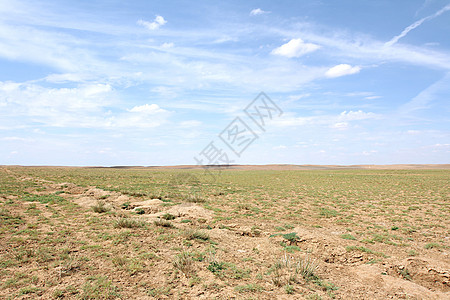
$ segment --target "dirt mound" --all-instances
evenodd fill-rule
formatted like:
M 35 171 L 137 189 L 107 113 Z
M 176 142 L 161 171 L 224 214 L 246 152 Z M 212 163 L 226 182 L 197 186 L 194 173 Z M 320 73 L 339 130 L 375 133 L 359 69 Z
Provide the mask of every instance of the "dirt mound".
M 213 212 L 202 207 L 194 203 L 183 203 L 163 210 L 161 208 L 159 212 L 146 215 L 147 218 L 153 219 L 159 218 L 163 215 L 168 214 L 173 215 L 177 219 L 181 218 L 185 219 L 200 220 L 198 219 L 207 221 L 212 219 L 213 215 Z
M 390 267 L 389 274 L 398 275 L 406 279 L 414 282 L 428 288 L 433 291 L 450 292 L 450 266 L 443 261 L 436 262 L 430 259 L 418 258 L 408 258 L 401 263 L 401 264 Z

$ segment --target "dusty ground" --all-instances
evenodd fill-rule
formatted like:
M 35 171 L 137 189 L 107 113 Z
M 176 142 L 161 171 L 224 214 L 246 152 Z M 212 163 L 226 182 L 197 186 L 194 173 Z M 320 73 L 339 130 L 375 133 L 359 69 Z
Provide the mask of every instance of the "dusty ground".
M 299 202 L 298 198 L 289 195 L 278 198 L 266 213 L 260 213 L 267 201 L 263 187 L 260 196 L 266 199 L 257 205 L 255 201 L 259 196 L 253 193 L 226 192 L 231 186 L 211 195 L 183 197 L 157 197 L 106 184 L 85 185 L 67 175 L 55 177 L 61 169 L 50 169 L 45 172 L 16 167 L 1 167 L 0 174 L 3 178 L 0 199 L 1 232 L 0 239 L 0 298 L 45 299 L 104 299 L 108 298 L 141 299 L 411 299 L 450 299 L 450 269 L 449 192 L 448 185 L 435 185 L 440 192 L 437 202 L 420 201 L 419 208 L 408 204 L 409 210 L 392 217 L 363 211 L 371 209 L 371 198 L 356 203 L 361 214 L 356 223 L 348 221 L 339 210 L 324 210 L 324 218 L 314 217 L 317 201 L 303 200 L 299 214 L 301 221 L 289 213 Z M 421 225 L 414 224 L 401 232 L 409 214 Z M 118 178 L 135 178 L 126 169 L 114 175 Z M 271 180 L 284 180 L 282 174 L 270 173 Z M 449 172 L 439 173 L 439 179 L 448 182 Z M 308 166 L 313 169 L 335 169 L 335 166 Z M 374 231 L 372 239 L 367 239 L 365 231 Z M 279 171 L 283 166 L 272 166 L 268 170 Z M 235 168 L 258 170 L 262 167 L 241 167 Z M 283 167 L 293 171 L 296 166 Z M 448 169 L 447 165 L 433 168 Z M 424 178 L 433 174 L 423 173 Z M 423 192 L 432 194 L 432 190 Z

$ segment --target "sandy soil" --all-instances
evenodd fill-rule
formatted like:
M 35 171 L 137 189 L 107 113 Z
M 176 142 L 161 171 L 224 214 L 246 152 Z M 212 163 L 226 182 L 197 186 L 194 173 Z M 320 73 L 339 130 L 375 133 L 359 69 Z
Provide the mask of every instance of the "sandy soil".
M 342 229 L 331 224 L 324 224 L 323 228 L 296 227 L 291 230 L 301 238 L 289 245 L 300 248 L 298 253 L 284 254 L 293 259 L 306 259 L 309 255 L 318 264 L 317 275 L 325 281 L 333 283 L 338 289 L 328 289 L 301 278 L 297 279 L 297 286 L 293 294 L 286 293 L 283 285 L 278 287 L 268 273 L 275 259 L 280 257 L 279 243 L 284 241 L 281 236 L 272 236 L 269 230 L 272 226 L 269 221 L 257 221 L 234 220 L 211 224 L 214 212 L 197 203 L 185 203 L 169 206 L 159 199 L 142 199 L 93 187 L 83 187 L 70 183 L 56 183 L 29 177 L 20 180 L 36 181 L 46 188 L 42 191 L 29 190 L 36 194 L 52 194 L 62 190 L 61 196 L 78 205 L 85 214 L 97 217 L 103 217 L 91 211 L 91 207 L 103 201 L 108 209 L 119 214 L 124 213 L 123 203 L 129 203 L 125 212 L 144 211 L 139 218 L 151 224 L 167 213 L 175 217 L 171 221 L 175 229 L 167 229 L 166 233 L 173 236 L 170 240 L 158 241 L 154 231 L 139 231 L 139 235 L 123 242 L 127 245 L 137 244 L 155 251 L 158 258 L 146 263 L 143 271 L 132 274 L 119 270 L 106 260 L 89 253 L 91 261 L 62 275 L 61 266 L 51 265 L 35 272 L 35 265 L 18 265 L 9 268 L 17 273 L 34 272 L 40 278 L 54 277 L 55 286 L 48 283 L 48 292 L 41 294 L 22 295 L 17 297 L 22 299 L 55 298 L 55 290 L 66 288 L 73 283 L 81 285 L 87 274 L 106 274 L 121 290 L 121 295 L 126 299 L 215 299 L 351 299 L 450 299 L 450 249 L 428 252 L 426 256 L 405 257 L 393 251 L 381 264 L 373 262 L 380 258 L 377 254 L 346 250 L 347 246 L 357 245 L 355 241 L 341 239 Z M 219 247 L 215 258 L 197 262 L 193 268 L 197 278 L 201 278 L 201 284 L 192 284 L 193 277 L 186 274 L 168 272 L 173 269 L 172 263 L 177 251 L 172 249 L 183 247 L 183 239 L 175 232 L 193 228 L 207 228 L 209 236 Z M 274 165 L 270 166 L 231 166 L 238 170 L 257 170 L 261 169 L 282 170 L 351 168 L 406 169 L 416 168 L 425 169 L 449 169 L 450 165 L 344 166 L 305 166 Z M 251 270 L 251 276 L 236 279 L 232 277 L 219 277 L 205 268 L 212 261 L 226 261 Z M 173 293 L 150 294 L 138 286 L 140 282 L 148 282 L 154 287 L 172 286 Z M 79 257 L 83 253 L 88 256 L 87 250 L 75 247 L 75 240 L 86 240 L 86 235 L 80 231 L 73 231 L 73 257 Z M 233 287 L 240 283 L 260 286 L 262 290 L 239 293 Z M 18 204 L 16 213 L 23 213 L 33 205 L 45 212 L 44 204 L 38 202 Z M 66 216 L 67 226 L 84 226 L 78 215 Z M 7 286 L 2 278 L 3 285 L 0 297 L 14 294 L 18 290 L 13 286 Z M 206 244 L 194 240 L 192 248 L 205 252 Z M 106 249 L 114 246 L 109 241 L 96 241 L 95 243 Z M 14 251 L 3 244 L 0 249 L 3 253 Z M 80 294 L 71 295 L 66 293 L 64 298 L 79 298 Z M 129 248 L 122 248 L 118 245 L 119 252 L 129 253 Z M 44 225 L 39 231 L 47 230 Z M 187 166 L 173 168 L 192 168 Z M 88 265 L 94 268 L 90 272 Z M 45 282 L 42 278 L 41 285 Z

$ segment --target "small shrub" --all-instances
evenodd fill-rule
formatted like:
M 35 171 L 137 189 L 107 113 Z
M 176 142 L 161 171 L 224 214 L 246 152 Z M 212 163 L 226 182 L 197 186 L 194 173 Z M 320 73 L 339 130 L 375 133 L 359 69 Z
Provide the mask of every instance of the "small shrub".
M 200 195 L 196 193 L 193 194 L 189 194 L 186 198 L 185 200 L 188 202 L 199 203 L 203 203 L 207 201 Z
M 199 230 L 186 230 L 184 233 L 185 238 L 190 240 L 197 239 L 201 240 L 208 241 L 210 238 L 207 232 Z
M 293 286 L 289 284 L 286 284 L 284 288 L 287 294 L 293 294 L 294 292 L 295 291 Z
M 92 210 L 95 212 L 99 213 L 103 213 L 108 211 L 110 210 L 109 208 L 104 201 L 97 201 L 97 204 L 93 206 L 92 205 Z
M 184 273 L 186 275 L 188 275 L 192 273 L 193 269 L 193 260 L 191 256 L 188 252 L 184 251 L 183 252 L 175 256 L 174 260 L 173 261 L 173 266 L 177 269 Z
M 175 226 L 170 222 L 171 221 L 158 219 L 154 221 L 154 224 L 157 226 L 165 227 L 169 228 L 173 228 Z
M 226 268 L 225 264 L 223 262 L 219 262 L 213 261 L 208 265 L 207 269 L 213 273 L 217 274 L 218 273 L 219 273 Z
M 146 224 L 143 221 L 126 217 L 122 217 L 115 220 L 114 220 L 113 224 L 114 228 L 135 228 L 142 227 Z
M 160 217 L 163 219 L 166 220 L 174 220 L 176 217 L 173 215 L 169 213 L 166 213 Z
M 296 232 L 292 232 L 287 234 L 282 234 L 282 237 L 292 243 L 294 243 L 300 240 L 299 239 L 299 238 Z
M 398 268 L 398 273 L 406 280 L 412 281 L 410 280 L 412 280 L 411 276 L 409 272 L 406 268 Z
M 141 208 L 136 208 L 134 211 L 135 213 L 140 215 L 145 214 L 145 211 Z
M 316 272 L 318 269 L 318 265 L 316 261 L 307 256 L 303 260 L 299 260 L 297 263 L 296 268 L 296 272 L 300 274 L 303 278 L 307 280 L 314 279 L 318 279 L 318 275 L 317 277 Z
M 297 282 L 297 275 L 299 274 L 306 280 L 318 280 L 319 278 L 316 274 L 318 267 L 318 263 L 307 256 L 303 259 L 290 256 L 286 254 L 281 258 L 276 260 L 275 262 L 269 270 L 269 272 L 272 276 L 272 281 L 276 286 L 281 287 L 284 285 L 289 285 L 293 283 Z
M 426 249 L 440 248 L 441 246 L 440 244 L 436 243 L 428 243 L 423 247 Z

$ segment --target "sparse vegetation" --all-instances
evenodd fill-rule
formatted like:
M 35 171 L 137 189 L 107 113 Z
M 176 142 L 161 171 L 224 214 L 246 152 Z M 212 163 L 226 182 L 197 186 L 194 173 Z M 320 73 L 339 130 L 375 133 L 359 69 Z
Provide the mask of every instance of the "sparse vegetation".
M 436 243 L 432 242 L 434 243 L 428 243 L 423 247 L 426 249 L 440 248 L 441 246 L 440 244 Z
M 93 206 L 92 207 L 93 211 L 99 213 L 103 213 L 109 211 L 110 209 L 106 204 L 104 201 L 97 201 L 97 204 Z
M 82 288 L 83 290 L 81 297 L 81 299 L 85 300 L 96 299 L 107 299 L 118 298 L 120 297 L 119 290 L 116 286 L 111 283 L 106 277 L 89 277 L 86 281 Z
M 346 233 L 348 234 L 343 234 L 342 233 L 341 238 L 349 240 L 356 240 L 356 236 L 355 238 L 353 235 Z
M 114 219 L 113 226 L 116 228 L 136 228 L 145 226 L 145 222 L 141 220 L 136 219 L 127 217 L 120 217 L 115 220 Z
M 154 224 L 157 226 L 172 228 L 175 227 L 170 221 L 162 219 L 158 219 L 154 221 Z
M 439 270 L 432 262 L 443 261 L 449 245 L 448 234 L 449 209 L 447 204 L 449 173 L 445 170 L 391 170 L 223 171 L 216 183 L 207 182 L 201 170 L 183 170 L 187 175 L 193 173 L 196 179 L 174 185 L 169 180 L 180 171 L 140 169 L 0 167 L 0 243 L 9 251 L 0 251 L 0 298 L 106 299 L 146 297 L 163 298 L 195 298 L 199 292 L 207 298 L 213 298 L 226 290 L 230 298 L 264 298 L 269 294 L 274 297 L 302 297 L 314 299 L 349 298 L 352 290 L 362 288 L 386 298 L 393 297 L 393 292 L 365 283 L 353 282 L 350 287 L 340 273 L 358 272 L 356 265 L 383 271 L 384 280 L 409 280 L 433 293 L 444 291 L 442 276 L 437 271 L 433 281 L 421 273 L 433 268 Z
M 191 274 L 193 271 L 193 260 L 189 252 L 184 251 L 181 253 L 176 255 L 173 261 L 173 265 L 174 267 L 182 272 L 187 275 Z
M 169 213 L 166 213 L 162 215 L 161 218 L 165 220 L 174 220 L 176 217 L 173 215 Z
M 184 232 L 183 234 L 186 239 L 191 240 L 197 239 L 199 240 L 208 241 L 210 238 L 208 233 L 202 230 L 197 230 L 189 229 L 185 231 Z

